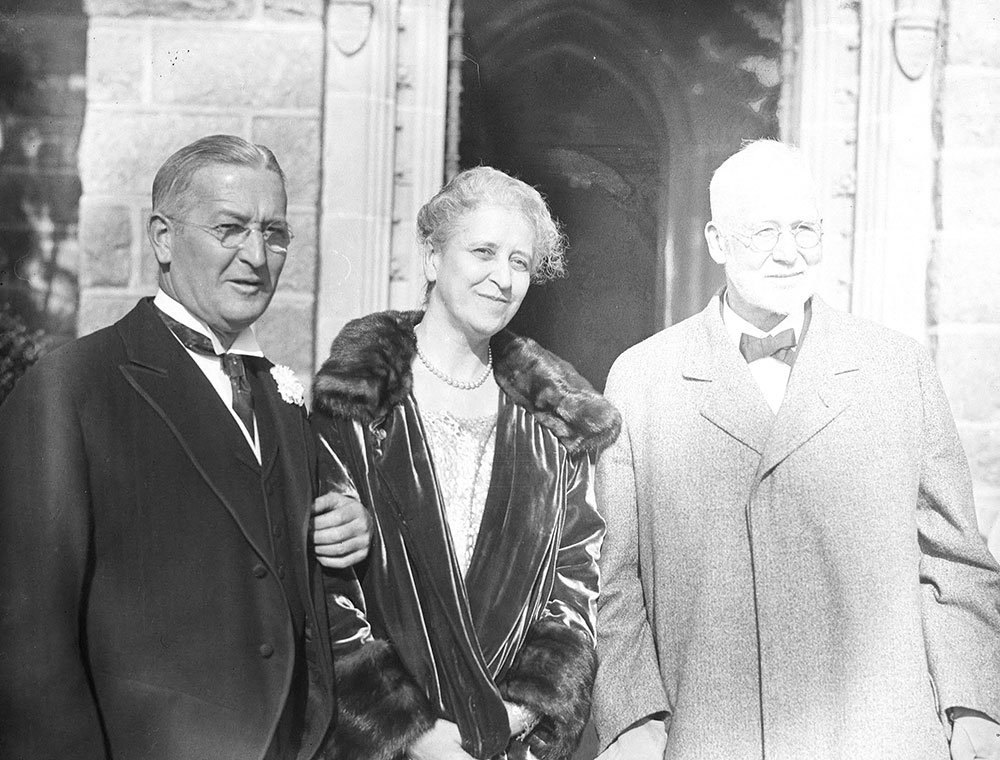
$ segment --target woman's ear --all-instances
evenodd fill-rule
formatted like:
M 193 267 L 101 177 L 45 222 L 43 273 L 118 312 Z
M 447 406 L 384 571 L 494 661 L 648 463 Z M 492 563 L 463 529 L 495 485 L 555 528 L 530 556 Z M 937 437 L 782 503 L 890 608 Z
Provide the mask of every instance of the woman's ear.
M 432 243 L 428 240 L 423 243 L 421 252 L 423 272 L 426 282 L 432 284 L 436 282 L 440 255 L 435 251 Z

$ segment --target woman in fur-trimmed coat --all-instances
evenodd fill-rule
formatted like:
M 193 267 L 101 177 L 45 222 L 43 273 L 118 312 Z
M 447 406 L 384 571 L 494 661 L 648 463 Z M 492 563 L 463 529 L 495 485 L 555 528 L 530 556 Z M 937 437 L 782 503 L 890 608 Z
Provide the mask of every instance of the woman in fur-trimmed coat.
M 557 273 L 561 265 L 561 236 L 538 191 L 496 170 L 482 167 L 461 173 L 421 210 L 418 220 L 429 290 L 425 312 L 383 312 L 350 322 L 338 337 L 314 382 L 314 420 L 326 457 L 326 479 L 343 493 L 356 494 L 371 511 L 375 524 L 368 562 L 358 572 L 372 638 L 349 654 L 339 653 L 337 663 L 339 712 L 328 757 L 368 759 L 533 757 L 556 760 L 570 757 L 588 716 L 595 667 L 594 630 L 598 577 L 597 561 L 605 527 L 594 506 L 590 455 L 617 436 L 619 415 L 571 366 L 532 342 L 505 331 L 530 283 Z M 333 597 L 343 607 L 347 593 Z

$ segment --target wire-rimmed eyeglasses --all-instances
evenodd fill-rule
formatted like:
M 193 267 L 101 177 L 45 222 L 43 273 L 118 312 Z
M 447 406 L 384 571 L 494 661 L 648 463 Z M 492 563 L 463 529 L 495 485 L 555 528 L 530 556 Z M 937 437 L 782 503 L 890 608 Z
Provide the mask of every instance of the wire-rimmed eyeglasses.
M 216 238 L 223 247 L 229 249 L 236 249 L 244 245 L 253 231 L 259 230 L 262 236 L 264 245 L 271 252 L 283 254 L 287 253 L 290 243 L 294 236 L 290 228 L 284 224 L 271 224 L 266 227 L 250 226 L 233 222 L 209 226 L 198 224 L 176 217 L 165 217 L 176 223 L 196 228 L 205 232 Z
M 822 240 L 822 221 L 815 222 L 802 222 L 784 226 L 772 223 L 763 224 L 753 229 L 749 232 L 740 232 L 729 228 L 728 233 L 747 241 L 750 248 L 759 253 L 770 253 L 777 247 L 781 234 L 787 230 L 791 235 L 796 246 L 801 251 L 809 251 L 816 248 Z

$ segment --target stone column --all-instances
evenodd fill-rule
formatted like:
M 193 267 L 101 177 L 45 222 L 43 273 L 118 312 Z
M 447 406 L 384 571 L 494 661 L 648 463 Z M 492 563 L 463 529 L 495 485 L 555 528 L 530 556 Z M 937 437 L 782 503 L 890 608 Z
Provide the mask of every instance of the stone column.
M 800 146 L 808 157 L 820 191 L 824 218 L 824 261 L 820 291 L 825 299 L 839 309 L 850 309 L 852 281 L 858 274 L 851 269 L 854 252 L 856 154 L 858 137 L 858 110 L 859 20 L 857 6 L 837 0 L 791 0 L 786 4 L 781 109 L 781 137 Z
M 923 342 L 927 340 L 926 287 L 935 224 L 933 194 L 937 147 L 933 130 L 934 90 L 934 64 L 937 50 L 940 0 L 899 0 L 861 3 L 862 26 L 858 134 L 858 178 L 852 311 L 903 332 Z
M 321 256 L 316 324 L 316 362 L 326 359 L 330 342 L 349 319 L 387 307 L 407 309 L 417 307 L 423 282 L 415 240 L 416 211 L 442 184 L 447 68 L 448 0 L 387 0 L 383 2 L 331 0 L 327 13 L 327 56 L 325 85 Z
M 273 304 L 259 325 L 258 337 L 270 358 L 290 365 L 306 379 L 312 370 L 317 208 L 319 196 L 323 42 L 322 0 L 87 0 L 86 9 L 90 19 L 87 53 L 87 104 L 79 158 L 83 193 L 80 212 L 82 250 L 80 335 L 108 324 L 131 308 L 138 297 L 155 292 L 156 266 L 145 233 L 151 183 L 157 168 L 170 153 L 200 136 L 228 132 L 271 147 L 288 176 L 289 215 L 296 237 Z
M 939 124 L 942 142 L 938 183 L 939 233 L 932 263 L 930 285 L 930 333 L 936 347 L 938 365 L 972 469 L 980 525 L 995 556 L 1000 557 L 1000 296 L 1000 254 L 997 249 L 1000 238 L 1000 148 L 1000 36 L 996 7 L 990 4 L 953 2 L 948 4 L 947 58 L 940 81 Z

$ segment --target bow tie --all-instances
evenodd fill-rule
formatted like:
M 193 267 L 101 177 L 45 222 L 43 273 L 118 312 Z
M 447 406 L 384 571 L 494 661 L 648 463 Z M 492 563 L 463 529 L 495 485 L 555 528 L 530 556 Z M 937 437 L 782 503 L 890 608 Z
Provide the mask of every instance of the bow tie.
M 769 335 L 759 338 L 743 333 L 740 338 L 739 350 L 748 363 L 764 358 L 772 356 L 790 366 L 794 365 L 796 340 L 794 330 L 789 328 L 775 335 Z

